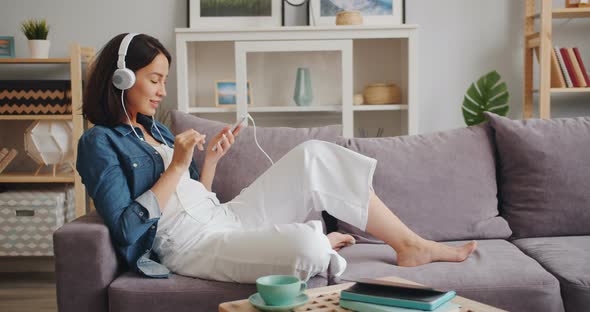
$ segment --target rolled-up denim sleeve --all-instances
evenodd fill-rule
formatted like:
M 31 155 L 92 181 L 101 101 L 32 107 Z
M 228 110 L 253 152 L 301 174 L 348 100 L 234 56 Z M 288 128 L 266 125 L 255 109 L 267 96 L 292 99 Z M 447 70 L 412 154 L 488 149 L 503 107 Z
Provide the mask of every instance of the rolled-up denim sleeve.
M 147 216 L 149 220 L 158 219 L 161 215 L 161 211 L 159 203 L 153 191 L 149 190 L 144 193 L 135 199 L 135 200 L 145 208 L 146 208 L 148 212 L 148 216 Z
M 92 128 L 79 139 L 76 168 L 80 175 L 89 195 L 93 200 L 97 210 L 110 230 L 115 240 L 119 245 L 126 246 L 133 244 L 148 231 L 151 226 L 159 220 L 159 208 L 156 200 L 155 202 L 145 193 L 137 198 L 132 198 L 125 173 L 122 167 L 117 154 L 110 144 L 105 134 L 98 129 Z

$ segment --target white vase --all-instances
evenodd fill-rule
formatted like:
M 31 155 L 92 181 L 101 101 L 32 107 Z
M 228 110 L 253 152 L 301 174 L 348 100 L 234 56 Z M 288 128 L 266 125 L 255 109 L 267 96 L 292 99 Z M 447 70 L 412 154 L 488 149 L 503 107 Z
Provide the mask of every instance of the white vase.
M 31 58 L 49 58 L 50 41 L 48 40 L 29 40 L 28 42 L 30 54 L 31 54 Z

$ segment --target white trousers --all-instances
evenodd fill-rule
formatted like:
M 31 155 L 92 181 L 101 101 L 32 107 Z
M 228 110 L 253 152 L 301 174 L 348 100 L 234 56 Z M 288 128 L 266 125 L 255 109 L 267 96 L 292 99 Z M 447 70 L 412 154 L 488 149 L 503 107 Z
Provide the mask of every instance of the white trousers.
M 326 270 L 332 261 L 332 273 L 337 276 L 343 273 L 347 262 L 334 251 L 322 229 L 322 223 L 317 220 L 303 223 L 313 211 L 324 211 L 365 231 L 373 176 L 376 165 L 376 160 L 331 143 L 311 139 L 297 146 L 278 161 L 230 202 L 210 208 L 217 210 L 206 223 L 187 216 L 175 226 L 175 231 L 184 231 L 184 240 L 174 242 L 176 235 L 170 235 L 171 244 L 160 244 L 160 255 L 164 264 L 174 272 L 184 275 L 214 280 L 247 283 L 254 283 L 259 276 L 275 274 L 287 274 L 299 276 L 303 281 Z M 203 215 L 212 215 L 206 211 Z

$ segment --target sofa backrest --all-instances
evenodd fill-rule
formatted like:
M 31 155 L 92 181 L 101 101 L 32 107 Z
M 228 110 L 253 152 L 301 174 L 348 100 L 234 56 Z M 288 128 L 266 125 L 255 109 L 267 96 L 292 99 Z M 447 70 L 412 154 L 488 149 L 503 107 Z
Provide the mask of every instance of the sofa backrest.
M 494 132 L 499 158 L 499 171 L 500 209 L 514 233 L 514 238 L 573 235 L 590 235 L 590 117 L 567 118 L 544 120 L 539 119 L 513 120 L 492 114 L 487 114 Z
M 227 202 L 239 194 L 241 190 L 248 186 L 259 176 L 272 165 L 257 146 L 254 140 L 254 129 L 251 125 L 241 130 L 235 143 L 229 151 L 220 161 L 217 167 L 216 173 L 212 188 L 221 202 Z M 317 139 L 331 142 L 335 142 L 338 136 L 341 135 L 342 129 L 340 125 L 311 128 L 263 127 L 256 127 L 256 136 L 260 145 L 264 150 L 275 162 L 298 144 L 311 139 Z M 227 124 L 198 117 L 178 111 L 171 111 L 172 133 L 177 134 L 192 128 L 202 134 L 207 134 L 207 140 L 213 139 Z M 204 153 L 195 149 L 194 157 L 200 169 L 204 159 Z
M 351 139 L 342 139 L 341 144 L 348 148 L 378 160 L 373 182 L 375 192 L 398 217 L 414 231 L 425 238 L 439 241 L 452 240 L 506 238 L 510 236 L 511 232 L 506 221 L 498 215 L 497 202 L 497 192 L 494 149 L 490 127 L 483 125 L 430 134 L 389 138 Z M 376 241 L 373 237 L 339 220 L 338 227 L 340 231 L 355 234 L 360 241 Z

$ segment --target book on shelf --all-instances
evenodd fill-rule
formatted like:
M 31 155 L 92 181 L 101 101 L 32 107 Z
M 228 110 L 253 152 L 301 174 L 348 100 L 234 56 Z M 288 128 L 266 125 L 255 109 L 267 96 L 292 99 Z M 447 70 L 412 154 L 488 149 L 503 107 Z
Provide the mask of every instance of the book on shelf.
M 566 66 L 563 57 L 561 53 L 561 49 L 557 46 L 555 46 L 554 49 L 558 61 L 561 69 L 562 74 L 566 84 L 566 87 L 570 88 L 574 86 L 571 80 Z
M 2 172 L 12 161 L 17 156 L 18 152 L 16 149 L 11 149 L 0 161 L 0 173 L 2 173 Z
M 568 51 L 567 48 L 560 48 L 560 52 L 563 58 L 565 65 L 566 66 L 568 75 L 572 83 L 572 87 L 576 88 L 580 86 L 575 74 L 575 70 L 574 69 L 573 64 Z
M 566 88 L 566 84 L 562 70 L 556 54 L 555 49 L 551 49 L 551 87 L 554 88 Z
M 0 151 L 0 161 L 8 154 L 9 150 L 6 148 L 2 148 Z
M 346 300 L 340 299 L 339 304 L 342 307 L 349 310 L 360 312 L 412 312 L 423 311 L 414 309 L 399 307 L 380 305 L 363 302 Z M 446 302 L 430 312 L 460 312 L 460 308 L 461 306 L 452 302 Z
M 435 309 L 455 297 L 455 291 L 444 291 L 426 287 L 407 284 L 388 282 L 389 281 L 363 279 L 357 282 L 351 287 L 341 291 L 341 300 L 370 303 L 372 304 L 430 311 Z
M 574 47 L 573 50 L 579 64 L 583 77 L 586 82 L 587 86 L 590 87 L 590 81 L 586 68 L 585 64 L 584 64 L 578 47 Z
M 572 63 L 572 66 L 574 70 L 574 74 L 576 77 L 577 82 L 578 80 L 578 87 L 580 87 L 584 88 L 588 86 L 584 77 L 582 74 L 579 63 L 573 50 L 573 48 L 567 48 L 568 53 Z

